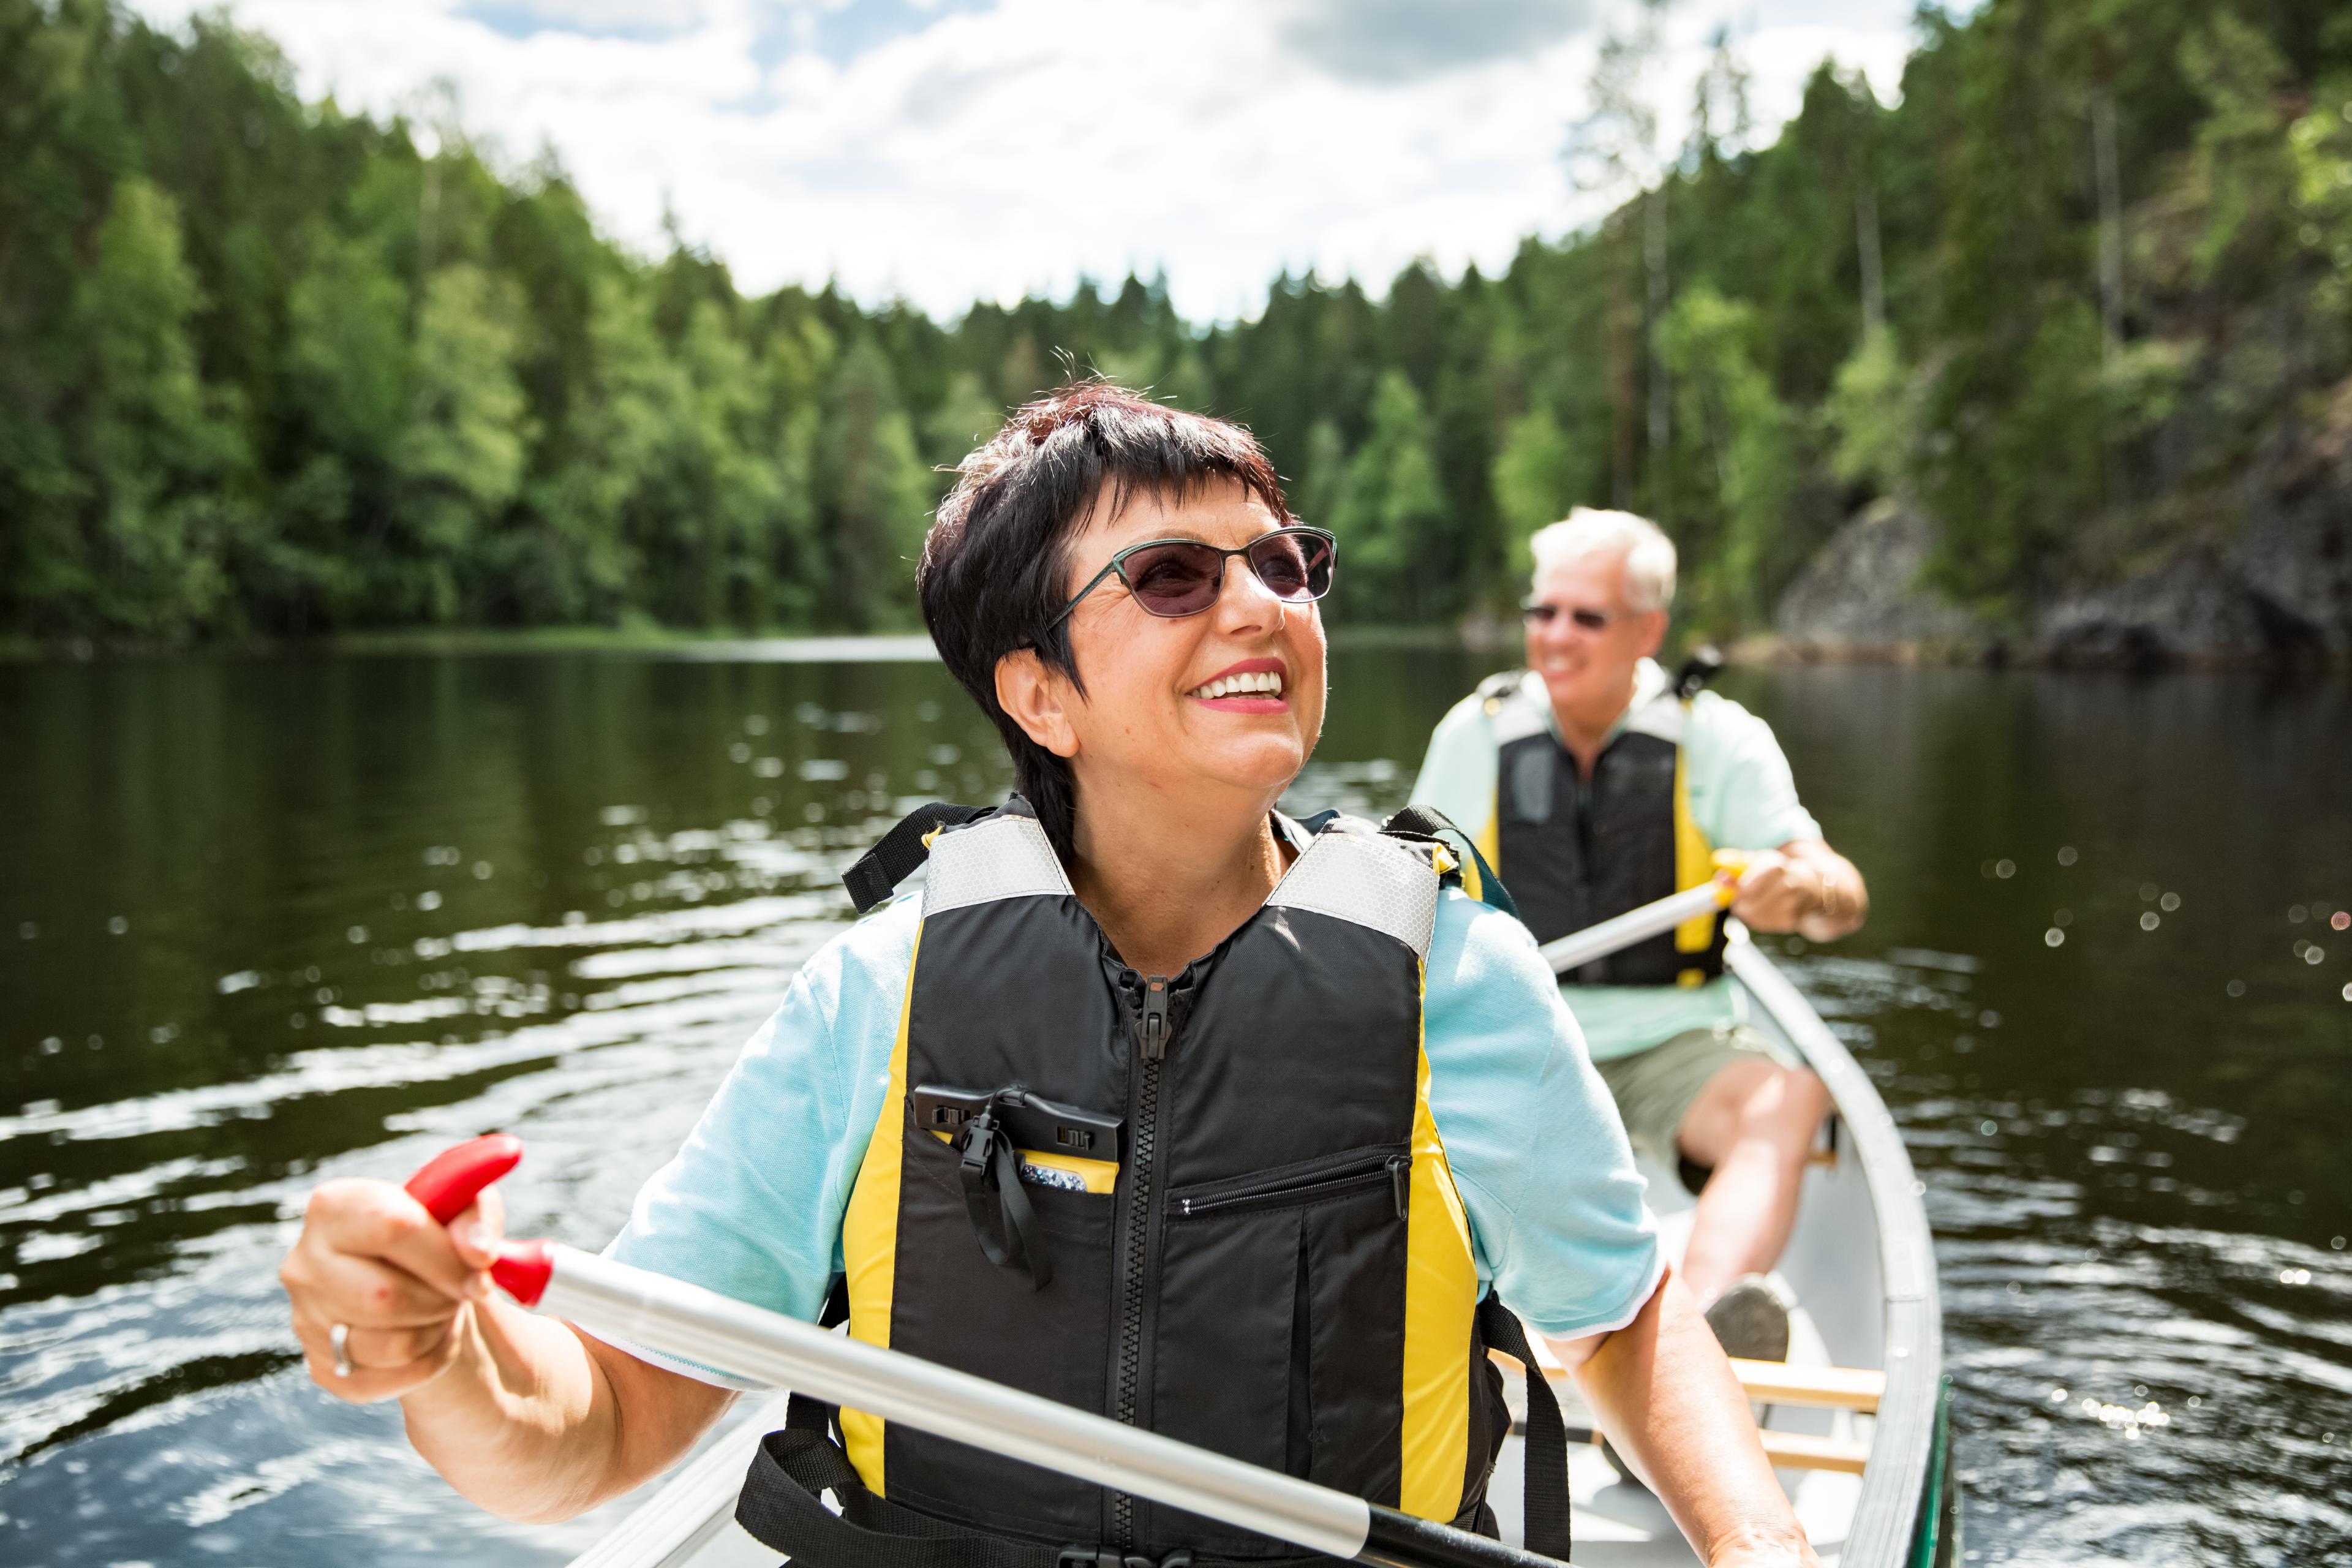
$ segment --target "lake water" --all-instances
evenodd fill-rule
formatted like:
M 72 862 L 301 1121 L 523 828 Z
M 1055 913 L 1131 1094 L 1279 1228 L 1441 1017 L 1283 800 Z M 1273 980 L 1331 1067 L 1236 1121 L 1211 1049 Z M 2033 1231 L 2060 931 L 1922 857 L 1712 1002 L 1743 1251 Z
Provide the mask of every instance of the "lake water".
M 803 960 L 847 917 L 834 875 L 900 810 L 928 797 L 995 798 L 1009 776 L 992 734 L 936 664 L 903 659 L 793 660 L 752 647 L 713 657 L 572 654 L 0 665 L 0 1560 L 12 1563 L 561 1563 L 598 1529 L 502 1526 L 458 1500 L 404 1447 L 396 1410 L 329 1402 L 298 1367 L 274 1272 L 308 1187 L 331 1174 L 402 1175 L 451 1140 L 499 1126 L 530 1145 L 508 1196 L 516 1230 L 601 1245 Z M 2352 692 L 2343 681 L 1792 668 L 1730 672 L 1722 684 L 1778 728 L 1808 802 L 1874 888 L 1871 926 L 1835 948 L 1790 952 L 1790 970 L 1876 1078 L 1909 1140 L 1937 1232 L 1970 1559 L 2245 1564 L 2319 1561 L 2352 1542 Z M 1433 721 L 1493 662 L 1450 651 L 1358 648 L 1336 656 L 1332 726 L 1294 805 L 1401 805 Z

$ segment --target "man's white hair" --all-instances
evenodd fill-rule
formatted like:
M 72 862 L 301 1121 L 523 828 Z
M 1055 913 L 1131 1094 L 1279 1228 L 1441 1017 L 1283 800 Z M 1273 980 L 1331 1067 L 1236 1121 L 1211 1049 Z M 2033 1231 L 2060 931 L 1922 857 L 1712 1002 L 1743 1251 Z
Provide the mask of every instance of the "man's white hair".
M 1636 613 L 1668 608 L 1675 592 L 1677 559 L 1674 543 L 1654 523 L 1632 512 L 1576 507 L 1566 519 L 1540 529 L 1528 539 L 1537 583 L 1553 567 L 1601 553 L 1615 554 L 1623 563 L 1625 605 Z

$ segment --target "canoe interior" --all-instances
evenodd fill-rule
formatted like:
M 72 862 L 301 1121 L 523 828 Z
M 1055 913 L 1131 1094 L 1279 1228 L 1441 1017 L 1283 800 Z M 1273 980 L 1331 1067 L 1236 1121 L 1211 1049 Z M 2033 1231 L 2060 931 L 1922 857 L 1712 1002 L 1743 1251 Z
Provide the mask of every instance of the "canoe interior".
M 1884 1369 L 1890 1302 L 1882 1270 L 1885 1237 L 1870 1176 L 1852 1141 L 1841 1139 L 1835 1161 L 1808 1168 L 1798 1221 L 1777 1273 L 1801 1304 L 1792 1324 L 1791 1364 Z M 733 1524 L 732 1502 L 759 1434 L 782 1425 L 782 1395 L 743 1412 L 608 1537 L 575 1561 L 572 1568 L 771 1568 L 776 1558 Z M 1643 1568 L 1697 1561 L 1660 1503 L 1644 1489 L 1620 1480 L 1596 1447 L 1577 1443 L 1570 1450 L 1575 1562 L 1586 1568 Z M 1790 1468 L 1778 1473 L 1824 1565 L 1843 1563 L 1865 1478 L 1830 1470 Z M 1842 1410 L 1777 1405 L 1758 1410 L 1767 1430 L 1811 1435 L 1871 1447 L 1874 1470 L 1881 1462 L 1874 1416 Z M 1678 1260 L 1689 1232 L 1695 1204 L 1674 1173 L 1644 1162 L 1650 1200 L 1668 1257 Z M 1508 1439 L 1490 1492 L 1507 1541 L 1518 1542 L 1522 1480 L 1521 1440 Z M 1855 1116 L 1885 1121 L 1885 1112 L 1858 1071 L 1825 1074 L 1845 1100 L 1869 1095 L 1869 1104 L 1850 1107 Z M 1571 1384 L 1560 1384 L 1563 1410 L 1571 1427 L 1592 1425 Z M 1794 1058 L 1799 1054 L 1762 1006 L 1750 1008 L 1755 1025 Z M 1908 1559 L 1907 1550 L 1866 1552 L 1867 1568 L 1896 1568 Z M 1906 1159 L 1894 1201 L 1917 1207 Z M 1916 1212 L 1895 1222 L 1925 1227 Z M 1524 1392 L 1509 1375 L 1515 1408 Z M 1808 1012 L 1800 1024 L 1821 1028 Z M 1896 1173 L 1881 1170 L 1880 1187 Z
M 1790 1362 L 1796 1365 L 1879 1369 L 1884 1363 L 1884 1304 L 1876 1245 L 1877 1219 L 1868 1183 L 1848 1151 L 1835 1163 L 1808 1169 L 1797 1224 L 1776 1274 L 1801 1303 L 1793 1318 Z M 1585 1567 L 1695 1563 L 1697 1560 L 1659 1501 L 1646 1490 L 1620 1480 L 1596 1447 L 1571 1447 L 1570 1473 L 1575 1561 Z M 1824 1566 L 1840 1563 L 1861 1487 L 1861 1477 L 1825 1470 L 1781 1469 L 1780 1478 Z M 1874 1435 L 1874 1417 L 1843 1411 L 1780 1405 L 1759 1409 L 1761 1424 L 1770 1430 L 1807 1434 L 1867 1445 Z M 1666 1251 L 1677 1262 L 1690 1232 L 1696 1204 L 1674 1173 L 1645 1160 L 1643 1167 Z M 1507 1541 L 1517 1542 L 1521 1477 L 1519 1439 L 1509 1441 L 1493 1487 Z M 1592 1424 L 1571 1385 L 1559 1385 L 1565 1415 L 1571 1427 Z M 1768 1020 L 1758 1018 L 1758 1026 L 1771 1035 Z

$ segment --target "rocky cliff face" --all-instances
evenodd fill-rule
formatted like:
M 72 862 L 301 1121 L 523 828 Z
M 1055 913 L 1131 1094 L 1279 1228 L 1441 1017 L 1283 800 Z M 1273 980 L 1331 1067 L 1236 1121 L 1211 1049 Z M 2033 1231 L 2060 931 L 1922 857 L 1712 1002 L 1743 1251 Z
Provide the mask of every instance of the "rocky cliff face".
M 1801 657 L 1870 658 L 1968 656 L 1991 642 L 1992 629 L 1973 614 L 1920 585 L 1920 574 L 1937 541 L 1934 521 L 1892 500 L 1880 500 L 1858 514 L 1828 542 L 1782 597 L 1775 612 L 1775 633 L 1787 650 Z
M 1776 610 L 1773 644 L 1749 651 L 1808 658 L 2008 658 L 2052 664 L 2245 664 L 2352 658 L 2352 387 L 2318 429 L 2279 443 L 2239 483 L 2233 529 L 2221 520 L 2153 563 L 2115 580 L 2056 588 L 2029 608 L 2024 627 L 1997 627 L 1920 585 L 1920 573 L 1937 542 L 1935 521 L 1892 501 L 1876 502 L 1834 535 L 1782 597 Z

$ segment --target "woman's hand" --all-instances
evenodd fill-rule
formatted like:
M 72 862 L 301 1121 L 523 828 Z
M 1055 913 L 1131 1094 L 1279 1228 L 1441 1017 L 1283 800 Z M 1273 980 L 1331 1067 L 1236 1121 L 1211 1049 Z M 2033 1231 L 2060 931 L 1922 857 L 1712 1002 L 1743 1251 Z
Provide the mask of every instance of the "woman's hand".
M 470 1340 L 474 1305 L 491 1297 L 488 1275 L 504 1217 L 494 1188 L 445 1228 L 401 1186 L 379 1180 L 331 1181 L 313 1190 L 301 1233 L 281 1266 L 280 1278 L 291 1301 L 293 1324 L 313 1381 L 332 1394 L 353 1403 L 370 1403 L 409 1394 L 449 1370 Z M 343 1328 L 342 1355 L 350 1372 L 337 1370 L 336 1326 Z
M 322 1389 L 352 1404 L 402 1398 L 406 1432 L 418 1453 L 462 1494 L 504 1518 L 543 1523 L 571 1518 L 656 1476 L 684 1454 L 726 1407 L 732 1393 L 658 1367 L 494 1296 L 488 1274 L 503 1228 L 503 1209 L 490 1188 L 446 1228 L 404 1188 L 381 1180 L 341 1180 L 324 1184 L 311 1194 L 301 1232 L 279 1270 L 311 1377 Z M 337 1370 L 336 1326 L 341 1326 L 345 1372 Z
M 1709 1560 L 1708 1568 L 1820 1568 L 1819 1559 L 1800 1531 L 1791 1538 L 1777 1535 L 1741 1540 L 1722 1543 Z

